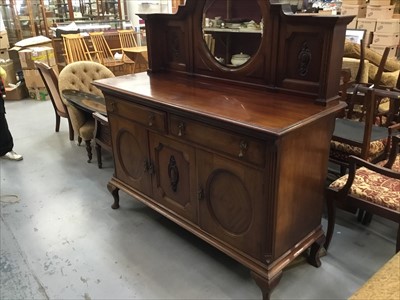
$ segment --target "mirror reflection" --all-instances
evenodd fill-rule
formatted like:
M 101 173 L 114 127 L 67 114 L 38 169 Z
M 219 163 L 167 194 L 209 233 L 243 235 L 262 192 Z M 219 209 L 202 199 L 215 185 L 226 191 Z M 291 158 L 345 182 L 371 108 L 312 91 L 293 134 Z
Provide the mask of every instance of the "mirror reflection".
M 256 0 L 237 1 L 233 0 L 207 0 L 203 12 L 203 34 L 204 40 L 210 52 L 220 64 L 230 67 L 240 67 L 251 59 L 257 51 L 261 42 L 263 25 L 263 21 L 260 8 Z

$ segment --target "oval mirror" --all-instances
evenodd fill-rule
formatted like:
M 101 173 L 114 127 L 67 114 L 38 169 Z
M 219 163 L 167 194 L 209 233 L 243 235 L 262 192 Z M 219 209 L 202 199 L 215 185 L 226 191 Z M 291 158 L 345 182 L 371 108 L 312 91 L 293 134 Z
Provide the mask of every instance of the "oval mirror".
M 247 63 L 256 53 L 261 43 L 263 28 L 263 21 L 261 11 L 257 0 L 207 0 L 203 10 L 203 23 L 202 25 L 204 41 L 212 56 L 222 65 L 228 67 L 237 68 Z

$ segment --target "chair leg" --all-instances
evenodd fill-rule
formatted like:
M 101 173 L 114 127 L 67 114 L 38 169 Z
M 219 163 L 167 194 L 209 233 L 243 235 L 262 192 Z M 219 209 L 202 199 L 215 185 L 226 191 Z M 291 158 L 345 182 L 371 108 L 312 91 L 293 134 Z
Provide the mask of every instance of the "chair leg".
M 86 148 L 88 156 L 88 161 L 86 162 L 90 163 L 92 159 L 92 153 L 91 140 L 85 140 Z
M 98 168 L 100 168 L 101 170 L 102 166 L 102 162 L 101 147 L 100 145 L 96 143 L 95 146 L 97 158 L 98 164 Z
M 69 140 L 72 141 L 74 140 L 74 130 L 72 126 L 72 124 L 68 118 L 69 133 Z
M 399 222 L 397 236 L 396 249 L 396 253 L 400 251 L 400 224 Z
M 60 124 L 60 117 L 56 112 L 56 120 L 55 131 L 58 132 L 59 132 Z
M 369 213 L 370 212 L 365 212 L 364 216 L 362 220 L 362 224 L 365 225 L 369 225 L 371 223 L 373 214 Z
M 335 225 L 336 209 L 334 201 L 334 199 L 330 198 L 333 196 L 328 196 L 327 199 L 327 203 L 328 223 L 326 236 L 326 239 L 324 245 L 325 250 L 327 251 L 329 247 L 333 234 Z

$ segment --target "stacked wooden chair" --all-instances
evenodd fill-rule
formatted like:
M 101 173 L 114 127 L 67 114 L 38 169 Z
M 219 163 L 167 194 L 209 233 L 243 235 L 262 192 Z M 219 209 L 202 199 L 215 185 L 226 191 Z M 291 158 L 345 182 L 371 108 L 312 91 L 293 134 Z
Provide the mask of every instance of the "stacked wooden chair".
M 362 113 L 356 118 L 337 118 L 335 122 L 335 127 L 331 142 L 330 154 L 329 158 L 331 162 L 340 166 L 340 174 L 344 175 L 349 164 L 349 156 L 353 155 L 370 162 L 375 163 L 385 158 L 389 153 L 391 142 L 391 138 L 400 128 L 400 123 L 390 122 L 381 123 L 377 121 L 379 117 L 378 107 L 383 97 L 388 98 L 394 103 L 392 112 L 386 112 L 392 119 L 391 115 L 395 116 L 397 107 L 400 100 L 400 93 L 395 91 L 389 91 L 385 89 L 373 88 L 359 84 L 355 86 L 353 97 L 357 97 L 359 92 L 363 94 L 363 106 Z
M 118 75 L 122 75 L 123 71 L 124 62 L 122 59 L 118 59 L 114 58 L 115 52 L 120 49 L 110 49 L 110 48 L 106 40 L 103 32 L 90 32 L 89 34 L 94 50 L 98 62 L 99 62 L 111 70 L 114 74 Z

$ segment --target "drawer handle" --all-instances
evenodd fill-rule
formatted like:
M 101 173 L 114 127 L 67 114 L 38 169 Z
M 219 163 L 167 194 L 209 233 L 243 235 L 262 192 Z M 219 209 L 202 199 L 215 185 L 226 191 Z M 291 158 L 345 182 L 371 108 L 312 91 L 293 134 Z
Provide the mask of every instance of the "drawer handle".
M 178 136 L 183 136 L 185 128 L 185 124 L 182 122 L 181 121 L 178 125 Z
M 148 117 L 148 126 L 151 126 L 149 127 L 153 126 L 155 120 L 155 116 L 152 112 Z
M 198 191 L 197 196 L 199 201 L 203 199 L 204 199 L 204 191 L 202 187 L 200 187 Z
M 110 112 L 114 112 L 115 110 L 115 102 L 110 102 L 109 110 Z
M 244 157 L 245 154 L 247 150 L 248 146 L 248 145 L 247 141 L 241 140 L 240 143 L 239 147 L 240 149 L 238 156 L 240 158 Z
M 144 162 L 144 171 L 145 173 L 149 173 L 149 175 L 153 175 L 154 171 L 154 167 L 152 163 L 150 161 L 146 160 Z

